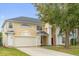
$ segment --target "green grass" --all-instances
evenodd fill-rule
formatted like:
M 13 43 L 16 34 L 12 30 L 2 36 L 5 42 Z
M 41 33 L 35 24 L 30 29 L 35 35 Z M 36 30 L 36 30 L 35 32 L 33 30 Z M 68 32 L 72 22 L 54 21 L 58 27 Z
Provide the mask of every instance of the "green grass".
M 68 49 L 64 48 L 66 47 L 60 46 L 42 46 L 45 48 L 58 51 L 71 54 L 74 55 L 79 56 L 79 46 L 72 46 Z
M 17 48 L 8 48 L 0 47 L 0 56 L 29 56 L 29 55 L 16 49 Z

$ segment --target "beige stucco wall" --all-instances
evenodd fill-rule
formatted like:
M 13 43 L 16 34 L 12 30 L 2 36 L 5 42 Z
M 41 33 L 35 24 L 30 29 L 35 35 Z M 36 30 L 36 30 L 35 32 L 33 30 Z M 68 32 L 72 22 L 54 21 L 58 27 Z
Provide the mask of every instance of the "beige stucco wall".
M 20 41 L 22 41 L 23 44 L 27 44 L 25 41 L 28 41 L 28 37 L 29 37 L 29 39 L 32 43 L 30 43 L 30 44 L 35 45 L 36 43 L 35 43 L 37 38 L 37 44 L 40 45 L 40 41 L 42 41 L 40 40 L 40 37 L 38 37 L 38 35 L 37 35 L 37 30 L 36 30 L 37 28 L 36 25 L 33 25 L 33 24 L 29 24 L 29 27 L 28 28 L 27 27 L 25 27 L 24 28 L 21 26 L 23 24 L 18 22 L 12 22 L 13 25 L 13 29 L 15 34 L 13 35 L 13 37 L 12 37 L 14 41 L 13 41 L 13 46 L 17 46 L 15 45 L 15 42 L 17 45 L 18 43 L 16 43 L 17 42 L 19 41 L 17 39 L 21 37 L 27 37 L 27 38 L 22 39 L 25 40 L 25 41 L 23 41 L 20 39 Z M 10 29 L 8 28 L 8 24 L 9 22 L 6 22 L 2 30 L 2 33 L 3 33 L 3 43 L 5 46 L 8 46 L 8 41 L 7 40 L 8 39 L 7 35 L 5 33 L 7 33 L 8 31 Z M 24 32 L 29 32 L 31 36 L 22 36 L 22 33 L 24 33 Z M 32 42 L 32 40 L 35 40 Z M 27 39 L 27 40 L 24 39 Z M 29 44 L 29 43 L 28 44 Z M 34 44 L 33 43 L 34 43 Z
M 48 33 L 48 39 L 47 37 L 48 41 L 47 40 L 48 45 L 52 45 L 51 42 L 52 35 L 51 34 L 51 25 L 48 23 L 46 23 L 43 30 Z
M 36 34 L 37 29 L 36 31 L 36 25 L 29 25 L 29 28 L 25 27 L 23 28 L 21 25 L 23 24 L 16 22 L 13 23 L 14 32 L 15 32 L 14 36 L 22 36 L 22 33 L 27 32 L 29 32 L 32 37 L 34 37 L 38 34 Z
M 37 45 L 41 45 L 41 41 L 40 43 L 41 39 L 40 41 L 40 36 L 37 35 L 37 32 L 36 27 L 37 29 L 36 25 L 30 24 L 29 25 L 28 29 L 27 27 L 23 27 L 21 26 L 22 24 L 23 23 L 13 22 L 13 28 L 15 33 L 14 36 L 14 47 L 19 46 L 35 46 L 36 44 L 36 39 L 37 41 Z M 31 36 L 26 36 L 28 35 L 24 36 L 21 34 L 25 32 L 29 32 Z

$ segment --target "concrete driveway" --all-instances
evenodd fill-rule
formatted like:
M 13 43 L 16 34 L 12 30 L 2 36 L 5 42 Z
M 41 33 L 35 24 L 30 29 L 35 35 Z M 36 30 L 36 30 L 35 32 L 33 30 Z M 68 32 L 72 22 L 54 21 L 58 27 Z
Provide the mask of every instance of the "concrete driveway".
M 16 48 L 19 49 L 21 51 L 22 51 L 29 54 L 29 55 L 34 56 L 74 56 L 69 54 L 56 51 L 47 49 L 40 47 L 22 47 L 20 48 Z

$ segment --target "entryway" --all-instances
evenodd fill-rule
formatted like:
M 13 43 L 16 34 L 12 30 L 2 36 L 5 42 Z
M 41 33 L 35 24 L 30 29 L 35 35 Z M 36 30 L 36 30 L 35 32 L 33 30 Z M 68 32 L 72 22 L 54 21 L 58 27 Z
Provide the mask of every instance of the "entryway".
M 47 36 L 41 36 L 41 46 L 43 46 L 47 45 Z
M 51 43 L 53 46 L 53 38 L 51 38 Z

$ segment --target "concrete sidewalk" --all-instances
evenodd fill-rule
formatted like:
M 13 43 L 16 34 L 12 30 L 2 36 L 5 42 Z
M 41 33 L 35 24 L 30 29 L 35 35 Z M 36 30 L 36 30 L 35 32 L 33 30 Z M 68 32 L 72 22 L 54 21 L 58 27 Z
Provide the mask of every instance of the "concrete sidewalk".
M 16 48 L 19 49 L 21 51 L 22 51 L 31 55 L 32 56 L 75 56 L 70 54 L 69 54 L 56 51 L 47 49 L 40 47 L 24 47 L 26 48 L 23 47 L 21 48 Z

